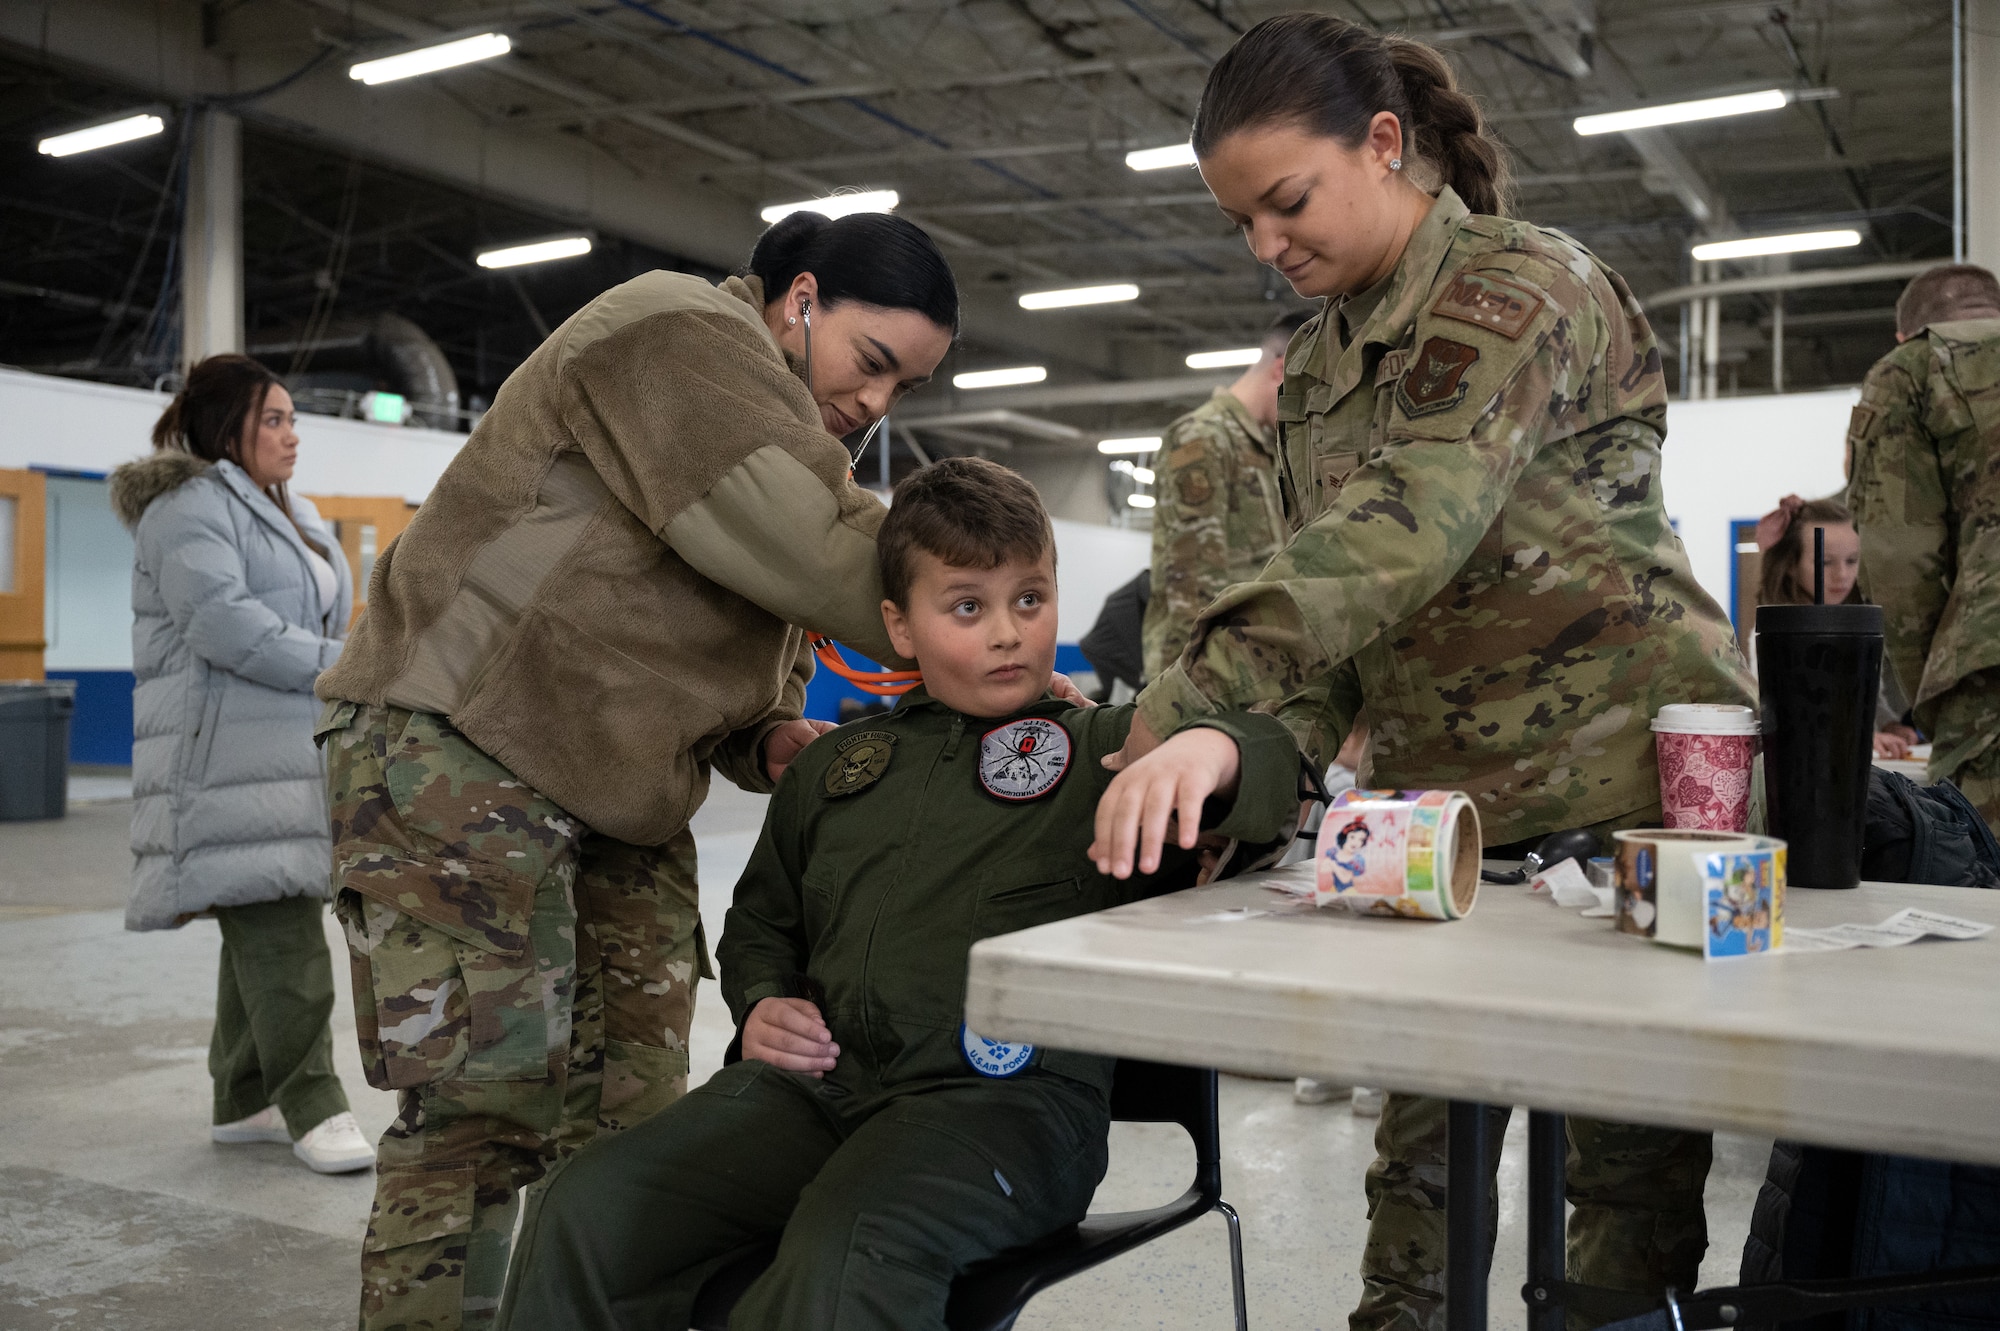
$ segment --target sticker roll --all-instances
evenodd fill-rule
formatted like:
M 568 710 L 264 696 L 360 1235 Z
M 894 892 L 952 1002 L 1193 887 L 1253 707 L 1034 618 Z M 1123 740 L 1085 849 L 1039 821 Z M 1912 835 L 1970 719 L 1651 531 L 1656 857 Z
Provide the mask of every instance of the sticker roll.
M 1482 844 L 1478 810 L 1464 793 L 1450 790 L 1408 791 L 1353 789 L 1331 802 L 1321 828 L 1316 859 L 1315 904 L 1340 905 L 1357 912 L 1433 920 L 1455 920 L 1470 913 L 1477 895 Z
M 1768 954 L 1783 947 L 1783 914 L 1786 880 L 1787 843 L 1772 837 L 1753 837 L 1758 847 L 1749 853 L 1711 853 L 1697 857 L 1704 888 L 1703 954 L 1708 959 Z
M 1665 945 L 1703 950 L 1708 893 L 1706 862 L 1710 856 L 1749 856 L 1783 846 L 1776 839 L 1750 834 L 1687 829 L 1639 829 L 1614 832 L 1616 889 L 1615 928 L 1621 932 L 1646 937 Z

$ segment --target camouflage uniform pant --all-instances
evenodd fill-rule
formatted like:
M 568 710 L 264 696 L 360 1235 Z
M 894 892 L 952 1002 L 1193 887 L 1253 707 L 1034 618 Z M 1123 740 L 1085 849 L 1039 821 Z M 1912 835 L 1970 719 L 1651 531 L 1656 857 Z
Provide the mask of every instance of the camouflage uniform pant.
M 640 1123 L 684 1093 L 695 980 L 709 972 L 698 916 L 695 849 L 688 832 L 657 848 L 636 847 L 597 834 L 533 790 L 434 714 L 341 703 L 323 722 L 331 799 L 335 909 L 349 940 L 362 1060 L 371 1085 L 398 1093 L 399 1113 L 380 1144 L 377 1189 L 362 1258 L 361 1326 L 366 1331 L 454 1331 L 491 1325 L 503 1288 L 519 1190 L 595 1135 Z
M 2000 836 L 2000 671 L 1983 671 L 1964 678 L 1934 701 L 1933 756 L 1926 776 L 1932 781 L 1951 779 L 1983 815 L 1996 834 Z
M 1569 1117 L 1566 1192 L 1574 1210 L 1569 1220 L 1566 1263 L 1569 1280 L 1612 1289 L 1657 1293 L 1667 1286 L 1692 1290 L 1707 1244 L 1703 1190 L 1711 1159 L 1710 1135 Z M 1448 1134 L 1448 1101 L 1391 1093 L 1375 1133 L 1378 1157 L 1368 1169 L 1365 1186 L 1370 1223 L 1362 1261 L 1363 1295 L 1349 1321 L 1350 1331 L 1440 1331 L 1444 1324 Z M 1499 1141 L 1511 1110 L 1491 1109 L 1492 1140 Z M 1489 1207 L 1498 1207 L 1487 1180 Z

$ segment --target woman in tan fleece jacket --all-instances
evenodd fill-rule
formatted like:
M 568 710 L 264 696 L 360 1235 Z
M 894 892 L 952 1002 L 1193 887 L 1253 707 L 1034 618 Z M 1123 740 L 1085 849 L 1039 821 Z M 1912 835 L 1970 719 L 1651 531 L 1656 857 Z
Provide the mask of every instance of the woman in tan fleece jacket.
M 363 1257 L 363 1328 L 486 1326 L 498 1308 L 518 1189 L 593 1135 L 638 1123 L 684 1091 L 695 976 L 708 973 L 688 823 L 715 768 L 743 788 L 764 791 L 822 726 L 799 719 L 811 666 L 804 630 L 823 632 L 882 662 L 898 661 L 882 630 L 873 538 L 884 508 L 851 481 L 842 437 L 873 423 L 936 369 L 957 330 L 957 292 L 948 265 L 922 230 L 893 216 L 796 214 L 765 232 L 744 275 L 714 286 L 694 276 L 654 271 L 610 290 L 569 319 L 515 372 L 401 538 L 379 559 L 346 653 L 318 682 L 331 795 L 335 905 L 350 942 L 363 1062 L 373 1085 L 398 1091 L 400 1114 L 381 1142 L 377 1192 Z

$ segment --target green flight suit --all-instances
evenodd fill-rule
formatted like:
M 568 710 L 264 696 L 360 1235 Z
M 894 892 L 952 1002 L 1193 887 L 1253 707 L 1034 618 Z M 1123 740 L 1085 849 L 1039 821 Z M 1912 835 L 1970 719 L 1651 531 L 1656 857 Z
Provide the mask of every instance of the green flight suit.
M 1281 498 L 1273 432 L 1258 423 L 1240 400 L 1226 388 L 1218 388 L 1204 405 L 1174 421 L 1166 430 L 1157 463 L 1152 533 L 1151 593 L 1143 621 L 1144 675 L 1149 681 L 1178 660 L 1198 613 L 1227 586 L 1253 579 L 1290 538 Z
M 1157 875 L 1120 881 L 1097 874 L 1086 858 L 1097 801 L 1111 780 L 1099 759 L 1123 746 L 1133 707 L 1076 709 L 1050 698 L 1002 721 L 967 717 L 915 690 L 890 715 L 853 722 L 812 743 L 784 774 L 733 902 L 719 949 L 723 995 L 740 1027 L 757 1003 L 778 995 L 817 1001 L 841 1053 L 823 1081 L 746 1059 L 618 1138 L 603 1138 L 556 1166 L 529 1209 L 500 1322 L 503 1328 L 685 1328 L 700 1283 L 737 1253 L 780 1239 L 776 1263 L 747 1291 L 730 1322 L 736 1328 L 940 1328 L 952 1277 L 976 1261 L 1043 1237 L 1082 1217 L 1104 1171 L 1112 1058 L 980 1040 L 963 1026 L 967 952 L 977 939 L 1120 904 L 1193 881 L 1193 855 L 1170 848 Z M 1239 792 L 1214 830 L 1253 844 L 1288 839 L 1298 813 L 1299 754 L 1283 725 L 1265 715 L 1235 714 L 1202 721 L 1236 738 L 1242 758 Z
M 1934 743 L 1928 778 L 1953 780 L 2000 832 L 2000 601 L 2000 318 L 1935 323 L 1882 358 L 1869 373 L 1850 425 L 1850 503 L 1860 536 L 1863 590 L 1885 610 L 1887 666 L 1913 704 L 1917 721 Z
M 1462 789 L 1478 804 L 1488 847 L 1575 826 L 1616 827 L 1658 820 L 1657 756 L 1648 722 L 1663 703 L 1752 703 L 1753 683 L 1722 608 L 1698 585 L 1664 511 L 1658 481 L 1667 399 L 1658 344 L 1624 281 L 1566 236 L 1514 220 L 1472 214 L 1448 187 L 1413 233 L 1398 267 L 1371 290 L 1332 305 L 1292 338 L 1278 414 L 1284 495 L 1297 535 L 1255 580 L 1233 587 L 1202 613 L 1181 662 L 1152 682 L 1137 703 L 1155 734 L 1221 707 L 1278 706 L 1311 760 L 1327 762 L 1364 704 L 1372 725 L 1372 782 L 1381 787 Z M 1706 1243 L 1700 1194 L 1709 1162 L 1707 1136 L 1571 1120 L 1572 1277 L 1620 1289 L 1690 1288 Z M 1446 1151 L 1443 1103 L 1392 1094 L 1377 1130 L 1378 1157 L 1367 1178 L 1371 1222 L 1353 1331 L 1442 1326 Z

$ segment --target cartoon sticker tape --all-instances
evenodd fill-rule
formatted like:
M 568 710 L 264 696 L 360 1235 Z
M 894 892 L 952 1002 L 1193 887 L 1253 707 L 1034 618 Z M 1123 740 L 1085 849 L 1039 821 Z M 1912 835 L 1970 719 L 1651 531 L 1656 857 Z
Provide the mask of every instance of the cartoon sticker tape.
M 1344 793 L 1329 805 L 1319 836 L 1314 898 L 1317 905 L 1339 905 L 1365 913 L 1437 920 L 1458 919 L 1470 912 L 1476 898 L 1481 842 L 1477 809 L 1461 791 L 1355 790 Z
M 991 796 L 1007 802 L 1027 802 L 1046 796 L 1060 784 L 1069 769 L 1073 748 L 1071 737 L 1061 724 L 1049 718 L 1028 717 L 997 727 L 981 737 L 977 772 L 982 786 Z

